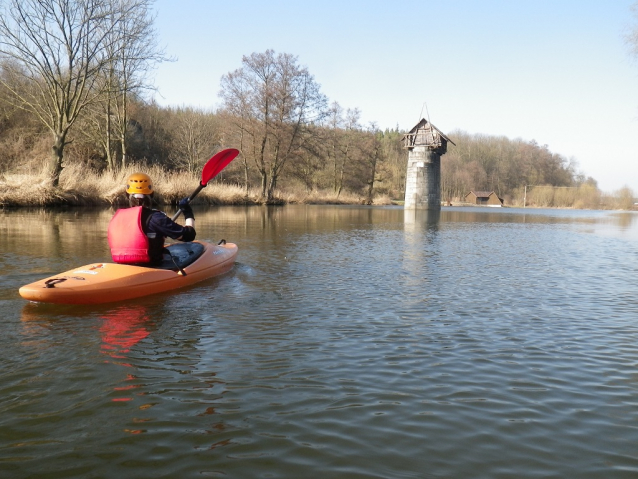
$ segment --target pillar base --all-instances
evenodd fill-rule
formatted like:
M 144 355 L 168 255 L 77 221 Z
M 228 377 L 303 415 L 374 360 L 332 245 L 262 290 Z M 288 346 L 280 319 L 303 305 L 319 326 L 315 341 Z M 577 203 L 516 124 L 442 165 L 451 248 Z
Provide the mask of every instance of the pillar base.
M 441 206 L 440 179 L 440 155 L 435 151 L 429 150 L 425 147 L 415 147 L 409 150 L 408 167 L 406 177 L 405 209 L 414 209 L 440 210 Z

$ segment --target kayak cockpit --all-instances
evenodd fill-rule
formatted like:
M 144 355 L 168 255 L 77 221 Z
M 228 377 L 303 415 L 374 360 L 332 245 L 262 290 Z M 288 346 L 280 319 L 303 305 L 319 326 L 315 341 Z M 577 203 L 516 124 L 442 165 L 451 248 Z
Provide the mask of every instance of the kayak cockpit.
M 177 271 L 187 267 L 197 260 L 204 253 L 205 249 L 204 244 L 195 242 L 183 242 L 169 245 L 165 250 L 163 257 L 163 261 L 158 265 L 148 266 L 153 268 Z

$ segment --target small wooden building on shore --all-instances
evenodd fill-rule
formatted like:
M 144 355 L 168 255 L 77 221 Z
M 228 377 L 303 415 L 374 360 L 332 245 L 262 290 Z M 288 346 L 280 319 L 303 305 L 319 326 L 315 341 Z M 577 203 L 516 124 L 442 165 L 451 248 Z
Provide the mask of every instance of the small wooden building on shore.
M 503 200 L 496 195 L 495 191 L 470 191 L 464 198 L 465 203 L 470 203 L 475 205 L 486 206 L 503 206 Z

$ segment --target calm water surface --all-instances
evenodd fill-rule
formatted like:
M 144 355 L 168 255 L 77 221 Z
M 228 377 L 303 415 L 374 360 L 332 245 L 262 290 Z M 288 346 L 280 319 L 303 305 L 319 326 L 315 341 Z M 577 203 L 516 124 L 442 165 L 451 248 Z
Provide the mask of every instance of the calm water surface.
M 28 303 L 18 296 L 18 286 L 83 264 L 109 260 L 105 234 L 112 211 L 85 209 L 59 211 L 17 210 L 0 212 L 0 477 L 15 478 L 192 478 L 210 477 L 233 478 L 638 478 L 638 213 L 464 208 L 444 208 L 439 216 L 392 207 L 291 206 L 279 208 L 219 208 L 196 211 L 198 239 L 227 240 L 239 244 L 238 262 L 232 272 L 179 292 L 100 306 L 62 306 Z

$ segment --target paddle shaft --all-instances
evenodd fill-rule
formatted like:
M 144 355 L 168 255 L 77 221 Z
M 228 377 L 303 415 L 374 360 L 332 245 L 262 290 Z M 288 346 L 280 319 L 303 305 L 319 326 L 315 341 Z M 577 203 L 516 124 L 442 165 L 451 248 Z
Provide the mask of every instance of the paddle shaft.
M 205 186 L 208 186 L 205 184 L 201 184 L 200 182 L 200 184 L 191 194 L 188 198 L 188 203 L 190 203 Z M 172 220 L 175 221 L 179 217 L 182 212 L 181 208 L 173 215 Z

